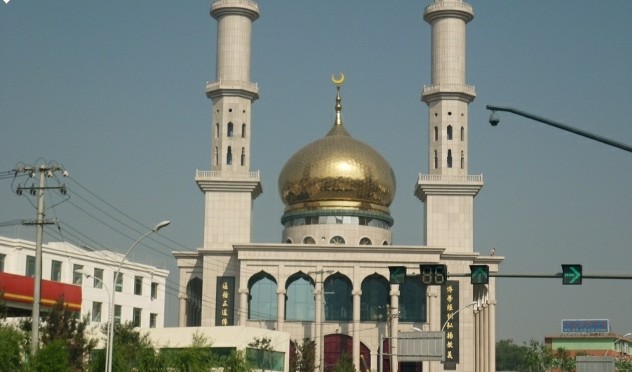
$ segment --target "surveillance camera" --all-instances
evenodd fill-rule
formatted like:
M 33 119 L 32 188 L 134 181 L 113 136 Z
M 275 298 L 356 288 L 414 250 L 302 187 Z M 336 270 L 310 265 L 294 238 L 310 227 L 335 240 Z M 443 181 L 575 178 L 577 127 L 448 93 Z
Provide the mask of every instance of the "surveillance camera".
M 495 111 L 490 115 L 489 122 L 492 126 L 497 126 L 500 120 L 500 119 L 496 113 Z

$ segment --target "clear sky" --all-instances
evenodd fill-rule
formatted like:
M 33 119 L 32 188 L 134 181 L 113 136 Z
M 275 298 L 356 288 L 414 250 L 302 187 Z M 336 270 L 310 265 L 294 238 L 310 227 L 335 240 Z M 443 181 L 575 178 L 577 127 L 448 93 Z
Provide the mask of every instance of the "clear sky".
M 167 325 L 176 325 L 176 266 L 170 250 L 194 250 L 202 245 L 203 198 L 194 181 L 195 169 L 210 170 L 211 106 L 203 91 L 206 80 L 214 80 L 216 23 L 209 15 L 210 1 L 147 1 L 13 0 L 0 5 L 0 172 L 43 159 L 62 163 L 73 177 L 65 181 L 72 199 L 47 211 L 47 217 L 61 219 L 62 231 L 48 226 L 46 240 L 61 240 L 125 251 L 143 231 L 166 218 L 173 224 L 135 251 L 134 259 L 171 269 Z M 487 103 L 510 105 L 632 145 L 632 21 L 632 0 L 472 1 L 476 17 L 468 26 L 468 84 L 476 86 L 477 98 L 470 106 L 470 174 L 484 174 L 486 184 L 475 200 L 475 250 L 487 255 L 493 246 L 504 259 L 501 273 L 557 273 L 562 263 L 582 263 L 586 273 L 632 273 L 632 154 L 507 113 L 495 129 L 488 124 Z M 255 242 L 280 242 L 282 206 L 277 189 L 277 177 L 286 160 L 302 146 L 325 135 L 333 123 L 335 90 L 329 79 L 333 73 L 344 72 L 347 79 L 342 90 L 345 126 L 352 135 L 379 150 L 395 170 L 399 189 L 392 207 L 394 244 L 415 245 L 422 244 L 423 206 L 412 194 L 418 173 L 427 171 L 427 107 L 419 100 L 423 84 L 430 84 L 430 26 L 421 19 L 427 1 L 400 0 L 392 2 L 260 0 L 261 17 L 253 25 L 252 80 L 259 84 L 261 98 L 253 104 L 252 170 L 261 170 L 264 193 L 255 201 Z M 582 286 L 562 286 L 559 279 L 498 279 L 497 339 L 511 338 L 519 342 L 559 333 L 561 319 L 609 319 L 615 333 L 632 332 L 632 281 L 585 280 Z M 0 181 L 0 235 L 29 238 L 33 228 L 16 226 L 9 221 L 35 218 L 35 210 L 28 197 L 14 195 L 11 180 Z M 62 200 L 52 192 L 47 206 Z

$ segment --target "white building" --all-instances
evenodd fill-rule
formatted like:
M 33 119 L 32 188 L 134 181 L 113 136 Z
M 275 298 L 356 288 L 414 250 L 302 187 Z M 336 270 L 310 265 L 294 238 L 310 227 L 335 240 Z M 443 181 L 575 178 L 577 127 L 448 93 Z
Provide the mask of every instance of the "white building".
M 88 315 L 95 326 L 108 322 L 112 291 L 116 291 L 114 316 L 116 321 L 137 323 L 139 327 L 154 328 L 164 326 L 165 301 L 165 287 L 168 271 L 153 266 L 126 261 L 122 266 L 120 280 L 114 285 L 114 274 L 123 257 L 119 254 L 105 251 L 97 251 L 78 247 L 68 243 L 52 242 L 42 246 L 42 279 L 49 282 L 70 285 L 81 287 L 80 307 L 82 315 Z M 0 273 L 11 274 L 30 279 L 35 273 L 35 243 L 31 241 L 12 239 L 0 236 Z M 32 299 L 32 286 L 23 294 L 14 294 L 13 298 L 8 298 L 9 292 L 4 294 L 11 307 L 27 310 L 31 309 Z M 8 284 L 7 275 L 0 275 L 0 290 Z M 56 298 L 46 299 L 43 289 L 42 307 L 46 308 L 46 300 L 55 302 Z M 81 269 L 85 274 L 76 273 Z M 12 276 L 12 280 L 22 280 Z
M 279 244 L 259 244 L 252 241 L 254 199 L 263 192 L 259 172 L 250 170 L 250 148 L 258 144 L 250 129 L 257 123 L 251 115 L 251 104 L 259 97 L 258 86 L 250 80 L 250 63 L 252 24 L 260 15 L 257 2 L 246 0 L 218 0 L 211 5 L 211 16 L 217 20 L 217 47 L 216 80 L 206 84 L 206 92 L 212 103 L 211 171 L 197 171 L 195 179 L 205 198 L 204 245 L 195 252 L 174 252 L 180 272 L 180 327 L 245 326 L 288 332 L 293 340 L 315 339 L 319 370 L 331 370 L 340 355 L 347 352 L 360 370 L 379 370 L 381 355 L 386 355 L 385 371 L 432 371 L 449 370 L 486 372 L 495 370 L 495 279 L 491 277 L 488 284 L 470 285 L 470 265 L 487 265 L 495 273 L 503 257 L 480 255 L 474 248 L 474 198 L 483 186 L 483 175 L 468 175 L 469 151 L 468 105 L 475 97 L 475 88 L 466 84 L 466 24 L 474 18 L 473 8 L 461 0 L 436 0 L 426 8 L 422 18 L 431 25 L 432 36 L 430 85 L 423 87 L 422 101 L 428 105 L 428 120 L 418 119 L 427 134 L 429 161 L 427 174 L 409 175 L 417 184 L 410 194 L 421 201 L 425 219 L 418 222 L 426 240 L 415 246 L 402 246 L 393 241 L 390 229 L 394 222 L 389 207 L 395 195 L 396 181 L 390 164 L 376 150 L 352 137 L 344 126 L 341 89 L 345 76 L 332 77 L 336 90 L 334 107 L 336 119 L 322 126 L 325 136 L 296 151 L 279 174 L 278 186 L 285 208 L 281 221 Z M 446 361 L 409 361 L 396 350 L 398 333 L 412 330 L 445 331 Z M 389 282 L 389 266 L 406 267 L 406 281 L 400 285 Z M 445 280 L 444 285 L 425 285 L 422 281 Z M 430 265 L 446 265 L 447 273 L 441 271 Z M 421 264 L 430 269 L 421 273 Z

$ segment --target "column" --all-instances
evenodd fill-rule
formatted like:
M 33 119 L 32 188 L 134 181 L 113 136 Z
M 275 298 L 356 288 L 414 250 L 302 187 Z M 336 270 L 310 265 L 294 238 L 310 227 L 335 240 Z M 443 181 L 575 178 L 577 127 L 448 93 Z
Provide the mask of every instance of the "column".
M 391 361 L 391 372 L 398 372 L 398 347 L 397 349 L 398 338 L 399 300 L 399 284 L 391 284 L 390 297 L 390 312 L 387 319 L 390 323 L 390 339 Z
M 249 292 L 248 289 L 241 289 L 239 290 L 240 298 L 239 325 L 244 326 L 245 326 L 248 318 L 248 296 Z
M 178 326 L 181 327 L 186 327 L 186 316 L 187 316 L 186 312 L 186 308 L 187 296 L 183 294 L 182 293 L 179 297 L 179 313 Z
M 317 346 L 315 352 L 315 358 L 318 369 L 320 372 L 324 372 L 324 336 L 322 331 L 323 323 L 322 315 L 323 310 L 322 299 L 323 288 L 322 281 L 319 280 L 315 282 L 316 286 L 314 293 L 315 295 L 315 321 L 314 328 L 315 340 L 317 340 Z
M 360 321 L 361 313 L 360 309 L 361 305 L 361 298 L 362 290 L 355 290 L 352 292 L 353 300 L 353 350 L 352 348 L 353 356 L 353 360 L 358 369 L 362 370 L 360 358 Z M 376 364 L 372 364 L 373 367 Z
M 489 357 L 490 363 L 489 365 L 490 371 L 496 371 L 496 367 L 495 360 L 496 356 L 495 347 L 496 342 L 495 315 L 495 306 L 496 302 L 492 299 L 489 304 L 489 337 L 490 350 Z
M 489 349 L 490 349 L 488 328 L 489 322 L 489 316 L 488 305 L 486 301 L 483 305 L 482 320 L 483 345 L 483 371 L 489 371 Z
M 283 331 L 284 326 L 285 306 L 286 290 L 284 289 L 277 289 L 277 330 L 279 331 Z

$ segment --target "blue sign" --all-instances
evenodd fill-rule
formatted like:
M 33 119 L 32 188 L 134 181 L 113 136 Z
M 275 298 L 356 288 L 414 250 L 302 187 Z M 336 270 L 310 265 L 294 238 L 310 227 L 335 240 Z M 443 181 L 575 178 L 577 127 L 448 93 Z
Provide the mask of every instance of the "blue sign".
M 605 319 L 575 319 L 571 320 L 562 320 L 562 333 L 608 333 L 610 330 L 609 324 L 609 320 Z

